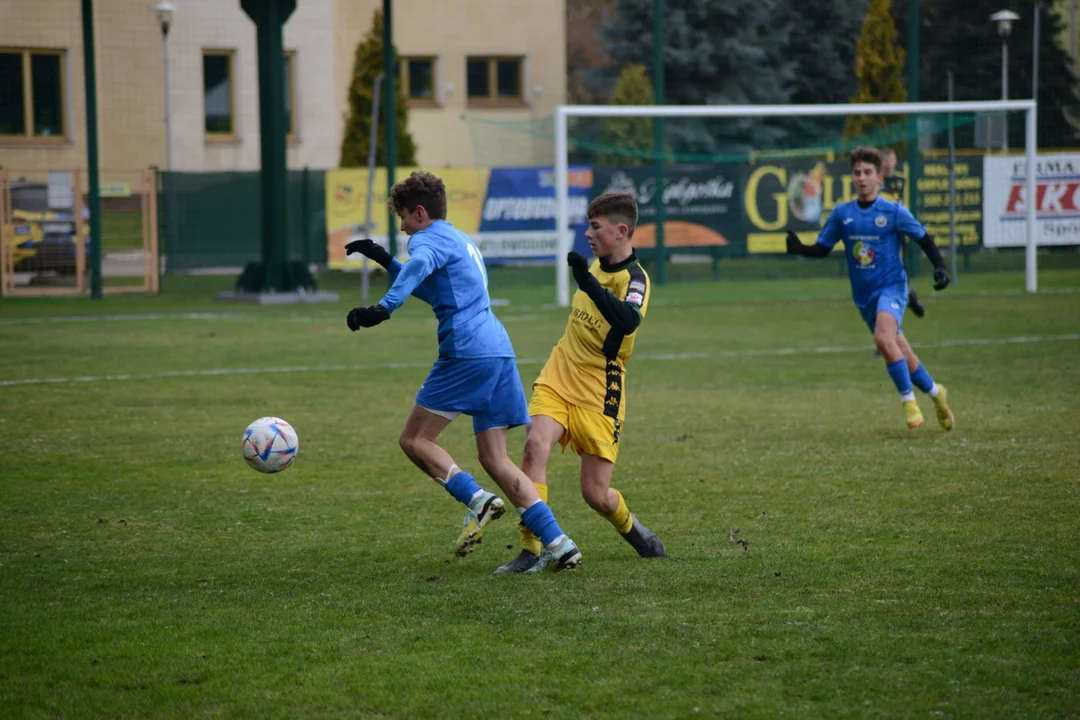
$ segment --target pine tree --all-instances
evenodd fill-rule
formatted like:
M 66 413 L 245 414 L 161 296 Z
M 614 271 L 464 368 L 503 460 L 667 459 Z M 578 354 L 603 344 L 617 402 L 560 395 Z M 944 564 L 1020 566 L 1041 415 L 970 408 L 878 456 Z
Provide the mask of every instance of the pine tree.
M 599 164 L 639 165 L 645 162 L 644 158 L 654 150 L 653 123 L 651 118 L 626 118 L 610 117 L 603 120 L 603 145 L 613 148 L 617 148 L 619 152 L 606 151 L 599 154 Z M 651 79 L 642 64 L 630 64 L 623 69 L 613 91 L 610 104 L 615 105 L 652 105 L 654 98 Z
M 366 166 L 368 162 L 373 94 L 375 79 L 383 70 L 383 18 L 381 10 L 375 10 L 372 28 L 357 46 L 354 58 L 354 69 L 348 97 L 349 106 L 340 153 L 340 167 Z M 416 146 L 407 128 L 407 102 L 400 83 L 396 83 L 394 101 L 396 105 L 396 164 L 400 166 L 415 165 Z M 386 85 L 384 81 L 381 92 L 376 151 L 376 166 L 385 166 L 387 157 L 385 147 L 385 104 L 387 100 Z M 396 49 L 393 54 L 395 64 L 397 57 Z
M 566 3 L 567 83 L 567 99 L 570 104 L 601 104 L 606 100 L 608 87 L 599 87 L 597 81 L 597 69 L 605 67 L 610 61 L 603 47 L 597 42 L 598 30 L 603 25 L 604 19 L 612 14 L 616 0 L 573 0 Z
M 903 80 L 906 52 L 899 46 L 896 25 L 891 14 L 891 0 L 870 0 L 856 48 L 855 74 L 858 82 L 858 90 L 850 101 L 854 103 L 882 103 L 905 102 L 907 95 Z M 845 137 L 860 137 L 901 121 L 901 117 L 889 116 L 850 115 L 845 123 Z
M 791 104 L 823 104 L 848 103 L 858 88 L 855 72 L 856 47 L 853 38 L 858 38 L 869 0 L 816 0 L 812 2 L 791 2 L 781 9 L 779 21 L 799 30 L 791 33 L 785 56 L 798 64 L 798 72 L 794 79 L 790 100 Z M 792 146 L 819 147 L 832 145 L 842 137 L 846 118 L 839 116 L 807 117 L 791 117 L 786 123 L 791 129 Z
M 947 101 L 947 79 L 949 70 L 954 73 L 954 99 L 958 101 L 997 99 L 1001 97 L 1001 63 L 1002 41 L 989 15 L 1009 5 L 993 0 L 921 0 L 920 5 L 920 101 Z M 1076 122 L 1080 117 L 1080 98 L 1076 71 L 1062 41 L 1065 25 L 1059 12 L 1046 0 L 1041 1 L 1037 127 L 1038 144 L 1042 149 L 1075 147 L 1080 139 Z M 1032 87 L 1033 6 L 1031 1 L 1012 7 L 1022 18 L 1014 23 L 1008 42 L 1008 92 L 1010 98 L 1030 98 Z M 1024 147 L 1024 122 L 1021 112 L 1009 116 L 1009 147 Z M 974 123 L 969 122 L 956 128 L 956 143 L 959 148 L 974 147 Z M 894 8 L 894 14 L 905 19 L 899 25 L 901 45 L 906 47 L 906 1 Z
M 788 103 L 797 63 L 785 56 L 791 30 L 790 25 L 777 22 L 777 11 L 784 3 L 774 0 L 664 0 L 664 33 L 665 101 L 671 105 L 778 104 Z M 741 151 L 777 145 L 786 135 L 777 125 L 752 118 L 713 120 L 695 118 L 665 121 L 665 138 L 678 153 L 710 153 Z M 618 68 L 631 63 L 642 63 L 651 68 L 652 56 L 653 0 L 618 0 L 611 20 L 601 33 L 606 49 Z M 609 88 L 615 78 L 608 76 Z

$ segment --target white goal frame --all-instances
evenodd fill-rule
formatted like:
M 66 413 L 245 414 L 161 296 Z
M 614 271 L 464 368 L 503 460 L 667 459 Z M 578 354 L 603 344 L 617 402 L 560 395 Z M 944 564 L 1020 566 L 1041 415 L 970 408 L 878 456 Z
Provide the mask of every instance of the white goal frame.
M 1036 121 L 1037 103 L 1033 100 L 997 100 L 987 101 L 905 103 L 692 106 L 619 106 L 561 105 L 556 107 L 554 117 L 555 129 L 556 233 L 556 276 L 557 302 L 560 307 L 569 306 L 569 268 L 562 260 L 574 245 L 569 219 L 568 148 L 567 118 L 572 117 L 636 117 L 640 118 L 705 117 L 798 117 L 802 116 L 951 114 L 960 113 L 1024 111 L 1026 116 L 1026 242 L 1025 267 L 1026 289 L 1028 293 L 1037 293 L 1036 226 Z

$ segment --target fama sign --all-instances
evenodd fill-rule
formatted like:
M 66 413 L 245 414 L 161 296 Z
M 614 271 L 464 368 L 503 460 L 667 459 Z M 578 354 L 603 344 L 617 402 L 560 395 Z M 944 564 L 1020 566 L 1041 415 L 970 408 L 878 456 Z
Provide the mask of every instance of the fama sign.
M 1040 156 L 1036 162 L 1035 225 L 1035 240 L 1038 245 L 1080 245 L 1080 154 Z M 1021 246 L 1027 243 L 1026 219 L 1029 199 L 1026 162 L 1015 158 L 987 156 L 984 161 L 984 242 L 988 247 Z

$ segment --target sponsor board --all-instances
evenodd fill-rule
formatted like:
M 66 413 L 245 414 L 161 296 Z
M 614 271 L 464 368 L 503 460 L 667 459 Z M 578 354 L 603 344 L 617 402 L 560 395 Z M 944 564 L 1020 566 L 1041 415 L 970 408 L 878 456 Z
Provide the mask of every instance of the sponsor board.
M 496 262 L 519 259 L 553 259 L 555 252 L 555 202 L 554 171 L 550 168 L 451 168 L 432 171 L 443 180 L 447 191 L 447 220 L 471 237 L 487 260 Z M 338 269 L 362 266 L 363 258 L 345 255 L 344 247 L 350 240 L 369 237 L 387 246 L 387 184 L 385 168 L 377 168 L 374 175 L 371 228 L 365 227 L 367 202 L 368 174 L 366 169 L 340 169 L 327 171 L 326 186 L 327 246 L 329 267 Z M 584 234 L 589 190 L 592 184 L 591 171 L 587 168 L 572 168 L 569 172 L 571 225 L 576 241 L 587 250 Z M 407 236 L 398 235 L 399 253 L 406 256 Z M 396 178 L 402 179 L 418 168 L 398 168 Z
M 1036 217 L 1035 238 L 1037 245 L 1080 245 L 1080 154 L 1037 155 L 1036 164 Z M 983 228 L 984 242 L 987 247 L 1023 246 L 1027 243 L 1026 224 L 1028 197 L 1026 159 L 1021 156 L 986 156 L 983 165 Z

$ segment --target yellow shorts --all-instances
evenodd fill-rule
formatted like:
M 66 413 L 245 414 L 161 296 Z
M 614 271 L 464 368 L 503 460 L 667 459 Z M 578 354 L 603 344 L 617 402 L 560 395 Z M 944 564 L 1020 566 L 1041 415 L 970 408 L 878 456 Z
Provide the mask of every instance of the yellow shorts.
M 568 444 L 578 455 L 585 453 L 595 455 L 614 463 L 618 454 L 620 433 L 622 429 L 621 422 L 600 412 L 585 409 L 567 402 L 554 390 L 548 386 L 534 383 L 532 396 L 528 409 L 530 416 L 542 415 L 551 417 L 564 427 L 564 431 L 559 441 L 564 453 Z

